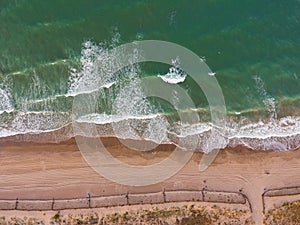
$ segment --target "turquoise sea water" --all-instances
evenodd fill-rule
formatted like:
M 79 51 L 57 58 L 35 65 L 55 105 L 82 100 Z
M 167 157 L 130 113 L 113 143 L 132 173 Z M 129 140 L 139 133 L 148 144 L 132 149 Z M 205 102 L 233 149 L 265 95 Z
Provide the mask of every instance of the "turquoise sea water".
M 93 82 L 94 76 L 90 70 L 97 68 L 95 58 L 105 58 L 105 51 L 118 45 L 138 40 L 162 40 L 176 43 L 190 49 L 203 59 L 215 74 L 224 94 L 228 116 L 228 138 L 234 140 L 232 145 L 243 144 L 255 149 L 292 149 L 300 146 L 300 13 L 300 2 L 296 0 L 245 0 L 239 1 L 227 0 L 179 1 L 102 1 L 56 0 L 50 1 L 28 0 L 0 0 L 0 128 L 1 137 L 28 132 L 44 132 L 62 127 L 71 122 L 70 113 L 72 109 L 73 96 L 80 93 L 73 90 L 78 86 L 78 82 Z M 83 118 L 100 124 L 113 122 L 115 118 L 111 108 L 119 92 L 131 78 L 138 89 L 137 77 L 152 76 L 168 73 L 169 66 L 152 63 L 146 63 L 124 70 L 106 80 L 102 77 L 98 78 L 105 87 L 99 91 L 98 116 Z M 208 104 L 203 94 L 188 75 L 180 84 L 192 98 L 203 121 L 207 125 L 209 118 L 207 111 Z M 128 117 L 156 112 L 170 114 L 169 122 L 174 120 L 173 109 L 169 104 L 149 99 L 140 105 L 126 111 Z M 121 98 L 119 107 L 131 99 L 128 95 Z M 88 91 L 90 85 L 86 85 L 84 91 Z M 158 142 L 171 141 L 167 138 Z M 166 130 L 172 130 L 167 123 Z M 256 140 L 262 137 L 266 142 Z M 158 140 L 152 136 L 151 140 Z

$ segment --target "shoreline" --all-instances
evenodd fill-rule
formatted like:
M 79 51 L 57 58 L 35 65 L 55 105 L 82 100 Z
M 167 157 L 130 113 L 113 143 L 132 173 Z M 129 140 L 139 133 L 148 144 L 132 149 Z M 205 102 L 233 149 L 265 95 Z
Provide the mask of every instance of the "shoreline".
M 203 152 L 206 147 L 205 141 L 200 141 L 209 139 L 215 127 L 217 138 L 223 138 L 222 142 L 219 146 L 224 149 L 233 149 L 243 147 L 250 150 L 257 151 L 293 151 L 300 148 L 300 133 L 298 132 L 300 125 L 300 118 L 287 116 L 275 121 L 271 118 L 265 121 L 261 121 L 256 123 L 249 123 L 244 121 L 240 124 L 229 119 L 228 124 L 228 129 L 219 132 L 219 128 L 206 123 L 199 123 L 191 127 L 191 132 L 185 133 L 185 127 L 183 134 L 179 134 L 175 131 L 168 131 L 162 139 L 156 137 L 142 140 L 142 135 L 133 133 L 135 132 L 140 133 L 139 128 L 127 135 L 120 137 L 114 129 L 118 129 L 118 126 L 124 126 L 124 120 L 113 122 L 94 124 L 87 122 L 77 123 L 81 125 L 78 131 L 74 131 L 74 126 L 71 122 L 66 124 L 61 127 L 54 129 L 42 131 L 18 133 L 11 133 L 0 137 L 0 146 L 5 145 L 33 144 L 37 143 L 42 144 L 63 144 L 67 142 L 74 142 L 75 137 L 99 138 L 107 144 L 112 145 L 108 142 L 119 143 L 113 140 L 128 141 L 138 143 L 147 143 L 152 146 L 160 146 L 175 145 L 183 149 L 188 150 L 192 148 L 194 152 Z M 142 121 L 137 118 L 128 118 L 127 122 L 132 123 L 138 122 L 140 126 L 144 126 Z M 194 143 L 190 143 L 192 140 L 200 140 Z M 93 129 L 93 133 L 89 133 L 89 129 Z M 113 123 L 120 123 L 117 127 Z M 151 118 L 143 118 L 146 120 Z M 148 123 L 149 121 L 143 121 Z M 199 131 L 197 125 L 200 129 Z M 121 131 L 125 133 L 126 131 Z

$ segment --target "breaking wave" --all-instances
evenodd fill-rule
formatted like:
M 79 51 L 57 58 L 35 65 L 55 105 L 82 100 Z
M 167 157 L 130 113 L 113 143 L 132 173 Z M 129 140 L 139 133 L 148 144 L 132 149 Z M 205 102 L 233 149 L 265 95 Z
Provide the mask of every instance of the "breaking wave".
M 178 57 L 176 59 L 172 60 L 172 67 L 168 69 L 170 70 L 164 75 L 158 75 L 161 79 L 167 83 L 174 84 L 181 83 L 185 81 L 187 74 L 183 72 L 180 68 L 180 61 Z
M 185 150 L 201 151 L 208 152 L 221 143 L 222 146 L 232 147 L 243 145 L 255 150 L 266 150 L 283 151 L 296 149 L 300 147 L 300 118 L 296 116 L 285 116 L 278 119 L 277 110 L 277 102 L 265 89 L 263 80 L 258 76 L 254 78 L 258 92 L 268 114 L 268 118 L 252 121 L 243 112 L 229 114 L 226 129 L 215 127 L 208 121 L 200 121 L 196 124 L 182 124 L 175 112 L 171 113 L 164 112 L 162 104 L 158 102 L 153 103 L 145 95 L 141 87 L 140 79 L 142 72 L 140 65 L 133 64 L 116 72 L 111 70 L 111 63 L 118 64 L 118 52 L 111 54 L 109 50 L 119 44 L 119 34 L 115 34 L 112 44 L 99 44 L 89 41 L 83 43 L 79 67 L 69 67 L 70 74 L 67 83 L 67 89 L 62 85 L 57 91 L 49 96 L 45 96 L 50 90 L 37 75 L 34 80 L 31 90 L 33 94 L 23 97 L 12 95 L 9 88 L 0 85 L 0 138 L 15 137 L 17 141 L 38 141 L 61 142 L 74 136 L 71 124 L 94 124 L 97 132 L 90 132 L 86 131 L 79 135 L 103 137 L 116 137 L 123 139 L 150 141 L 159 144 L 174 144 Z M 185 83 L 187 76 L 180 68 L 180 62 L 177 58 L 171 62 L 172 66 L 167 73 L 158 76 L 164 81 L 173 84 Z M 72 105 L 74 98 L 81 96 L 90 101 L 83 104 L 83 109 L 87 111 L 87 107 L 92 107 L 88 114 L 72 115 Z M 211 140 L 212 132 L 215 138 Z M 89 105 L 96 101 L 96 105 Z M 211 141 L 208 146 L 207 140 Z M 192 111 L 197 109 L 186 109 Z

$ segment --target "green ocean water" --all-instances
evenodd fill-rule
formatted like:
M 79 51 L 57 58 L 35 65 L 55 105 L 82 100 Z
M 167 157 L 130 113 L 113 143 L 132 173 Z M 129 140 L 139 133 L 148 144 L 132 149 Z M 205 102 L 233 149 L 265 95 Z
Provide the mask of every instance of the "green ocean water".
M 58 79 L 63 80 L 68 76 L 68 70 L 59 65 L 55 68 L 41 68 L 41 65 L 66 59 L 71 60 L 80 57 L 81 43 L 86 40 L 93 40 L 97 42 L 110 39 L 115 28 L 121 35 L 122 44 L 139 39 L 154 39 L 174 42 L 190 49 L 200 56 L 205 57 L 207 63 L 216 74 L 224 93 L 229 109 L 238 110 L 261 106 L 258 95 L 253 88 L 255 85 L 254 76 L 260 76 L 269 94 L 278 100 L 287 97 L 294 98 L 300 95 L 300 13 L 300 1 L 270 1 L 266 0 L 260 1 L 251 0 L 237 1 L 226 0 L 184 1 L 67 1 L 58 0 L 50 1 L 26 0 L 2 0 L 0 4 L 0 68 L 4 76 L 14 72 L 35 69 L 39 72 L 38 76 L 49 76 L 48 82 L 55 83 Z M 63 93 L 67 89 L 54 91 Z
M 137 40 L 162 40 L 176 43 L 190 49 L 203 59 L 215 74 L 224 94 L 228 113 L 243 112 L 246 116 L 256 118 L 267 117 L 275 112 L 277 117 L 300 116 L 300 0 L 240 0 L 225 0 L 179 1 L 175 0 L 155 1 L 135 1 L 69 0 L 0 0 L 0 85 L 2 96 L 0 111 L 11 109 L 17 111 L 68 111 L 72 106 L 72 98 L 66 96 L 69 86 L 70 68 L 80 68 L 83 44 L 87 41 L 109 44 L 116 34 L 120 35 L 119 45 Z M 189 93 L 199 110 L 208 106 L 203 93 L 194 87 L 193 81 L 188 77 L 182 85 L 188 89 Z M 167 66 L 149 63 L 141 66 L 141 76 L 155 75 L 169 71 Z M 6 123 L 8 117 L 4 117 L 1 122 Z M 110 102 L 100 103 L 109 106 Z M 34 101 L 34 105 L 27 103 Z

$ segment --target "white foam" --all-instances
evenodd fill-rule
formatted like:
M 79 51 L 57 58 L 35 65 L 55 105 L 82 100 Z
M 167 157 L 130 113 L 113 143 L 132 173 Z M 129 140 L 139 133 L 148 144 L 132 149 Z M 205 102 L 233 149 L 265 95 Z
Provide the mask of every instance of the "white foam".
M 180 58 L 178 57 L 174 58 L 176 59 L 172 59 L 171 64 L 172 62 L 172 67 L 170 67 L 168 72 L 166 74 L 162 75 L 158 75 L 163 81 L 167 83 L 174 84 L 181 83 L 185 81 L 187 75 L 180 67 Z
M 89 94 L 99 91 L 99 89 L 105 88 L 108 89 L 116 83 L 117 82 L 109 82 L 111 83 L 104 84 L 98 87 L 93 87 L 93 88 L 91 87 L 85 90 L 85 89 L 72 92 L 73 91 L 66 93 L 68 94 L 61 95 L 57 95 L 54 97 L 64 96 L 69 97 L 76 96 L 82 94 Z
M 90 114 L 82 116 L 76 119 L 76 122 L 83 123 L 106 124 L 109 124 L 118 122 L 122 121 L 131 120 L 141 120 L 139 121 L 145 120 L 149 120 L 157 118 L 163 116 L 160 114 L 154 114 L 135 116 L 128 116 L 114 115 L 110 115 L 103 113 L 104 114 L 92 113 L 94 114 Z
M 121 116 L 115 115 L 100 114 L 94 113 L 96 114 L 90 114 L 82 116 L 75 120 L 78 122 L 83 123 L 83 122 L 87 123 L 104 124 L 108 124 L 113 122 L 117 122 L 125 119 L 125 118 Z
M 225 147 L 227 146 L 234 147 L 238 145 L 243 145 L 255 150 L 274 150 L 281 151 L 292 150 L 300 147 L 300 118 L 296 117 L 286 117 L 276 121 L 272 120 L 264 124 L 262 121 L 241 126 L 233 126 L 235 129 L 224 129 L 216 127 L 209 123 L 201 123 L 188 125 L 177 123 L 172 125 L 168 123 L 164 115 L 158 114 L 130 116 L 118 115 L 96 114 L 91 114 L 80 117 L 75 121 L 79 123 L 89 123 L 101 126 L 98 134 L 92 135 L 107 136 L 115 136 L 122 139 L 149 140 L 159 144 L 166 143 L 172 143 L 184 149 L 191 150 L 202 150 L 206 152 L 212 151 L 215 145 Z M 70 115 L 67 113 L 39 112 L 21 112 L 11 114 L 12 118 L 10 123 L 1 127 L 0 137 L 10 136 L 18 134 L 23 134 L 30 133 L 34 134 L 52 131 L 64 126 L 70 122 Z M 66 134 L 68 137 L 72 134 Z M 210 144 L 207 142 L 215 142 Z
M 300 134 L 300 118 L 294 117 L 285 117 L 278 120 L 270 120 L 269 122 L 265 123 L 261 121 L 257 123 L 253 123 L 245 125 L 241 127 L 231 130 L 231 135 L 235 137 L 263 138 L 278 137 L 285 137 L 293 135 Z
M 102 85 L 103 88 L 107 88 L 108 89 L 109 88 L 117 82 L 112 82 L 107 84 Z
M 255 75 L 254 79 L 256 83 L 256 87 L 259 93 L 260 97 L 261 97 L 266 110 L 267 110 L 270 116 L 270 118 L 275 119 L 277 119 L 277 104 L 275 98 L 269 95 L 265 88 L 265 84 L 261 78 L 262 77 L 256 76 Z
M 167 83 L 174 84 L 181 83 L 185 81 L 187 75 L 177 66 L 172 66 L 169 70 L 165 75 L 158 75 L 163 81 Z
M 160 77 L 164 82 L 172 84 L 175 84 L 184 82 L 186 78 L 186 76 L 180 76 L 176 74 L 169 74 L 169 73 L 165 75 L 158 75 L 158 77 Z
M 4 116 L 9 122 L 0 125 L 1 131 L 0 136 L 4 137 L 18 134 L 35 133 L 48 132 L 52 130 L 57 129 L 65 125 L 70 122 L 70 117 L 69 113 L 42 112 L 15 112 Z
M 12 102 L 11 104 L 10 94 L 8 90 L 2 89 L 0 86 L 0 110 L 1 112 L 8 111 L 12 111 L 13 109 Z
M 103 86 L 107 87 L 107 85 L 111 84 L 115 79 L 115 75 L 112 67 L 114 64 L 117 65 L 117 55 L 110 54 L 109 49 L 104 47 L 100 45 L 97 45 L 90 41 L 88 41 L 83 44 L 80 61 L 81 63 L 81 68 L 78 72 L 75 68 L 71 69 L 71 74 L 69 78 L 69 85 L 68 94 L 75 94 L 84 92 L 88 92 L 92 90 L 96 90 Z

